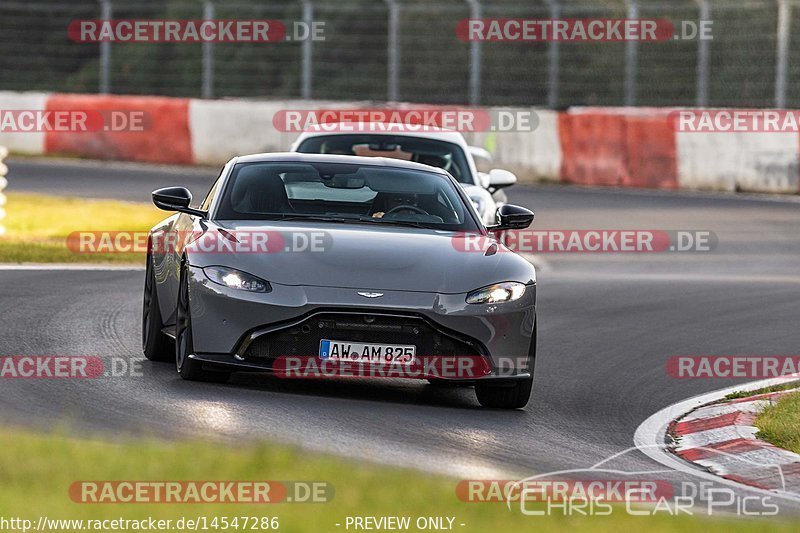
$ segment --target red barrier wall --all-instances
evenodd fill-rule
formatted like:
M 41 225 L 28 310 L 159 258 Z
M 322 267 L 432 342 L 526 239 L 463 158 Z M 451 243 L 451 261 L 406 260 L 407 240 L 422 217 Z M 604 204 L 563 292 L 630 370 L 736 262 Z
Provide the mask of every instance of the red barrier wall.
M 107 119 L 112 111 L 120 111 L 124 114 L 134 111 L 144 112 L 144 127 L 142 131 L 111 131 L 108 126 L 86 132 L 47 132 L 45 139 L 45 154 L 67 154 L 102 159 L 179 164 L 193 164 L 193 160 L 188 114 L 189 100 L 181 98 L 62 94 L 55 94 L 48 97 L 47 111 L 85 111 L 99 112 Z
M 622 116 L 591 112 L 577 114 L 559 113 L 559 136 L 562 148 L 561 181 L 584 185 L 595 185 L 616 186 L 627 179 L 624 175 L 626 171 L 625 156 L 625 133 L 624 120 Z
M 667 120 L 668 109 L 577 108 L 558 115 L 558 134 L 562 149 L 561 181 L 585 185 L 678 189 L 676 137 Z M 194 164 L 189 120 L 189 99 L 163 97 L 54 94 L 47 99 L 47 111 L 84 111 L 100 114 L 107 120 L 112 111 L 142 111 L 146 117 L 144 131 L 113 131 L 105 126 L 88 132 L 47 132 L 45 138 L 45 153 L 75 155 L 92 158 L 177 164 Z
M 631 187 L 671 189 L 678 189 L 678 179 L 676 137 L 665 116 L 625 116 L 625 149 L 627 156 L 627 171 L 624 178 L 619 185 Z
M 594 109 L 559 114 L 559 136 L 562 148 L 561 181 L 585 185 L 592 185 L 673 189 L 678 187 L 677 170 L 677 156 L 675 134 L 667 122 L 666 113 L 661 111 L 648 112 L 624 110 L 599 111 Z

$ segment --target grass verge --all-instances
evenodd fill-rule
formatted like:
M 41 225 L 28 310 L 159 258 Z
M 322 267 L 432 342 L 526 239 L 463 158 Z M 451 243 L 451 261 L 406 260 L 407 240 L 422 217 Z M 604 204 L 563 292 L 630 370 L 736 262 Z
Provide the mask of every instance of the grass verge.
M 775 404 L 769 406 L 760 413 L 756 420 L 756 426 L 759 430 L 756 436 L 775 445 L 800 454 L 800 392 L 785 395 Z
M 75 253 L 68 248 L 66 239 L 72 232 L 87 231 L 112 231 L 145 232 L 168 215 L 149 204 L 107 200 L 95 200 L 50 196 L 25 193 L 7 193 L 7 216 L 2 222 L 6 229 L 5 235 L 0 238 L 0 263 L 103 263 L 144 264 L 144 253 Z
M 406 470 L 361 464 L 272 444 L 236 446 L 204 442 L 167 442 L 149 439 L 114 442 L 80 439 L 58 435 L 42 435 L 4 428 L 0 440 L 0 517 L 22 517 L 37 521 L 40 515 L 53 519 L 139 519 L 150 517 L 165 519 L 235 516 L 279 517 L 281 531 L 345 531 L 346 516 L 410 516 L 414 520 L 420 516 L 453 516 L 456 531 L 554 531 L 579 530 L 617 533 L 623 530 L 674 531 L 790 531 L 794 524 L 774 521 L 718 519 L 688 516 L 629 516 L 619 507 L 610 516 L 524 516 L 517 507 L 510 511 L 501 503 L 463 503 L 455 495 L 456 480 Z M 83 504 L 72 502 L 67 491 L 73 482 L 88 480 L 308 480 L 326 481 L 334 485 L 335 495 L 331 503 L 286 503 L 255 506 L 243 504 L 214 505 L 194 504 Z
M 751 391 L 736 391 L 725 396 L 720 402 L 730 400 L 745 398 L 753 396 L 792 389 L 800 387 L 800 381 L 794 380 L 792 381 L 770 386 Z

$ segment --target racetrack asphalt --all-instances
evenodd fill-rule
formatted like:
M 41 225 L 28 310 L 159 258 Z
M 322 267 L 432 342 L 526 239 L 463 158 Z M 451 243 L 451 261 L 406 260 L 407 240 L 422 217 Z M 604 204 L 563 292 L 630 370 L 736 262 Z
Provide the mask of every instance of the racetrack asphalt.
M 219 438 L 231 442 L 264 438 L 301 445 L 311 453 L 324 452 L 475 478 L 503 475 L 527 475 L 591 465 L 632 446 L 637 426 L 654 412 L 674 402 L 746 380 L 672 378 L 664 368 L 669 357 L 677 355 L 797 355 L 800 292 L 800 203 L 767 197 L 594 189 L 549 185 L 519 185 L 509 189 L 509 201 L 536 211 L 535 229 L 651 229 L 712 231 L 719 242 L 712 252 L 641 254 L 543 254 L 549 266 L 538 274 L 539 343 L 533 397 L 526 410 L 507 412 L 479 408 L 472 389 L 438 388 L 420 382 L 391 380 L 294 381 L 256 375 L 238 375 L 227 385 L 182 382 L 171 365 L 143 361 L 140 344 L 140 320 L 143 279 L 142 271 L 0 271 L 0 355 L 110 355 L 140 367 L 142 375 L 90 380 L 4 380 L 0 392 L 0 420 L 44 428 L 55 424 L 105 434 L 129 433 L 173 437 Z M 165 185 L 187 185 L 197 195 L 203 195 L 216 174 L 216 170 L 11 158 L 8 190 L 147 201 L 151 190 Z M 660 466 L 634 449 L 615 461 L 614 466 L 626 471 L 651 470 Z M 687 473 L 677 472 L 662 475 L 663 479 L 687 480 Z

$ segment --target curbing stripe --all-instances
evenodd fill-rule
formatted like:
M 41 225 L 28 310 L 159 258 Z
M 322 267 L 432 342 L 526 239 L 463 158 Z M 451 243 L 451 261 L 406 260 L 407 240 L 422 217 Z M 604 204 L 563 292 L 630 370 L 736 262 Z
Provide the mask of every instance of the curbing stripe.
M 740 463 L 736 473 L 727 469 L 713 470 L 707 465 L 685 461 L 679 455 L 671 453 L 667 444 L 669 440 L 668 429 L 673 422 L 697 408 L 703 408 L 712 402 L 717 401 L 732 393 L 757 390 L 765 387 L 783 384 L 800 378 L 800 374 L 777 378 L 763 379 L 710 392 L 686 399 L 661 409 L 642 422 L 637 429 L 634 436 L 634 443 L 637 449 L 656 462 L 693 477 L 717 482 L 723 485 L 749 490 L 767 495 L 777 495 L 787 500 L 800 502 L 800 456 L 781 449 L 782 454 L 772 454 L 766 457 L 758 457 L 765 449 L 737 456 L 730 455 Z M 753 400 L 751 397 L 730 402 L 744 404 Z M 768 395 L 759 395 L 755 398 L 776 395 L 772 392 Z M 720 456 L 727 452 L 719 451 Z M 785 454 L 790 454 L 791 458 L 787 458 Z M 780 460 L 777 465 L 775 459 Z
M 693 448 L 705 447 L 711 444 L 715 443 L 740 439 L 755 439 L 757 429 L 752 426 L 728 426 L 695 433 L 691 433 L 680 437 L 680 441 L 674 448 L 674 450 L 683 450 Z
M 679 436 L 683 436 L 689 434 L 708 430 L 717 429 L 732 425 L 747 424 L 754 422 L 755 418 L 754 414 L 737 411 L 712 417 L 695 419 L 690 421 L 682 421 L 675 424 L 672 431 Z
M 757 439 L 758 430 L 754 425 L 757 414 L 780 397 L 798 389 L 761 394 L 732 400 L 719 405 L 702 406 L 691 414 L 702 413 L 689 421 L 679 418 L 670 423 L 670 432 L 677 437 L 677 443 L 672 449 L 673 453 L 687 461 L 704 467 L 723 478 L 758 488 L 783 491 L 789 488 L 795 492 L 800 489 L 800 455 Z M 726 411 L 719 413 L 720 408 Z M 789 469 L 787 474 L 783 469 Z
M 721 442 L 711 443 L 701 448 L 692 448 L 677 451 L 677 454 L 688 461 L 695 462 L 716 457 L 720 454 L 715 452 L 725 452 L 731 454 L 741 454 L 753 451 L 762 448 L 751 439 L 741 438 Z
M 725 414 L 736 412 L 760 413 L 762 409 L 771 403 L 766 400 L 758 400 L 752 401 L 748 400 L 737 404 L 730 402 L 699 408 L 680 419 L 685 422 L 698 419 L 713 417 Z

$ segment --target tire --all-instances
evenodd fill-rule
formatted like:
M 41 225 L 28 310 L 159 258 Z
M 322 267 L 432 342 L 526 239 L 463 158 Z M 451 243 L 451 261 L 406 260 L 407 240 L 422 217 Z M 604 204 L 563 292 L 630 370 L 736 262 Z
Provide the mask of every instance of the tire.
M 182 265 L 180 277 L 176 313 L 176 339 L 174 345 L 174 356 L 178 373 L 183 380 L 222 383 L 227 382 L 231 373 L 205 370 L 202 363 L 189 357 L 194 352 L 191 317 L 189 302 L 187 271 L 186 267 Z
M 537 338 L 537 325 L 535 321 L 534 329 L 529 350 L 529 361 L 530 377 L 523 380 L 518 380 L 504 384 L 476 383 L 475 390 L 478 401 L 482 407 L 504 409 L 520 409 L 525 407 L 529 401 L 532 391 Z
M 146 264 L 145 283 L 143 299 L 142 322 L 142 340 L 143 352 L 146 358 L 151 361 L 168 362 L 174 358 L 174 341 L 162 331 L 163 324 L 159 306 L 154 272 L 151 258 L 148 254 Z

